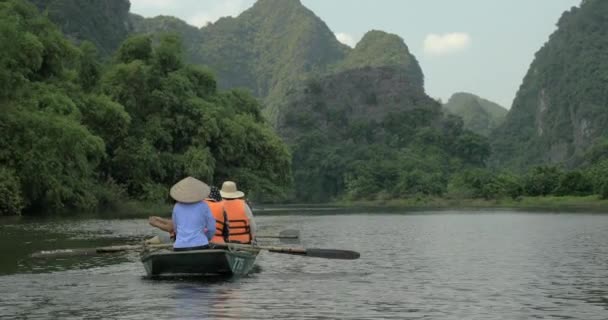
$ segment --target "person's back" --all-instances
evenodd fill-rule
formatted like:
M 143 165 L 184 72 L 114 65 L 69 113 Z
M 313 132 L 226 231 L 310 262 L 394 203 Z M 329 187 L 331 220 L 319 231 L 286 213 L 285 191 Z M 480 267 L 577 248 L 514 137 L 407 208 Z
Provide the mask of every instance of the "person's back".
M 223 203 L 224 205 L 224 209 L 229 220 L 230 236 L 229 238 L 231 242 L 246 243 L 251 243 L 254 238 L 254 233 L 252 229 L 253 220 L 251 215 L 247 213 L 248 207 L 243 199 L 224 199 Z
M 211 213 L 208 205 L 203 200 L 210 194 L 210 187 L 201 181 L 192 177 L 188 177 L 183 179 L 170 188 L 170 195 L 176 202 L 172 214 L 172 219 L 173 229 L 176 233 L 176 239 L 173 246 L 174 250 L 197 250 L 207 248 L 209 241 L 215 232 L 215 221 Z
M 209 244 L 209 240 L 215 232 L 215 221 L 212 221 L 211 213 L 209 207 L 205 202 L 189 203 L 178 203 L 174 206 L 172 219 L 175 226 L 176 236 L 176 240 L 174 244 L 174 248 L 190 248 L 206 246 Z
M 220 193 L 223 199 L 223 207 L 229 222 L 229 242 L 250 243 L 255 240 L 256 225 L 251 210 L 244 199 L 244 193 L 238 190 L 235 183 L 231 181 L 225 181 L 222 186 Z

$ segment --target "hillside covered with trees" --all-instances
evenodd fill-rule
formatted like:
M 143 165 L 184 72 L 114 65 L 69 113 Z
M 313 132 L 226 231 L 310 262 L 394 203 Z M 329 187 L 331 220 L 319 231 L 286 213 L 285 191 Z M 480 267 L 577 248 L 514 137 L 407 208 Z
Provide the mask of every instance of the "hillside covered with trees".
M 493 150 L 492 162 L 494 166 L 507 167 L 520 170 L 539 164 L 562 165 L 570 169 L 588 163 L 587 153 L 605 144 L 603 139 L 608 136 L 608 87 L 605 82 L 608 71 L 607 49 L 608 45 L 608 1 L 586 0 L 578 7 L 574 7 L 562 15 L 557 24 L 557 29 L 550 37 L 547 43 L 537 52 L 518 92 L 504 123 L 492 134 Z
M 31 4 L 17 0 L 1 0 L 0 5 L 0 78 L 1 85 L 0 142 L 0 214 L 57 212 L 74 210 L 89 211 L 104 208 L 131 199 L 153 202 L 166 201 L 168 186 L 186 175 L 197 176 L 211 183 L 220 183 L 225 179 L 234 179 L 255 198 L 269 200 L 283 198 L 290 183 L 290 153 L 262 117 L 259 103 L 247 93 L 237 90 L 219 91 L 214 77 L 204 68 L 183 63 L 179 38 L 163 35 L 155 45 L 149 36 L 132 36 L 122 44 L 108 64 L 101 64 L 94 45 L 86 41 L 78 48 L 65 38 L 58 29 Z
M 316 202 L 342 198 L 353 199 L 399 198 L 415 195 L 443 195 L 447 190 L 448 181 L 452 173 L 463 168 L 482 166 L 489 153 L 489 144 L 485 138 L 463 129 L 462 119 L 452 116 L 443 116 L 440 103 L 427 96 L 424 90 L 422 72 L 418 63 L 401 38 L 379 31 L 372 31 L 367 33 L 346 59 L 334 72 L 310 78 L 287 95 L 278 120 L 278 129 L 293 151 L 293 164 L 296 198 Z
M 425 93 L 423 70 L 401 37 L 375 29 L 365 34 L 354 49 L 339 43 L 326 24 L 297 0 L 260 0 L 236 18 L 225 18 L 199 29 L 171 16 L 144 18 L 128 13 L 129 1 L 44 1 L 0 0 L 0 98 L 3 108 L 0 127 L 0 214 L 103 210 L 133 200 L 149 203 L 165 202 L 169 185 L 189 174 L 215 185 L 226 179 L 236 180 L 252 200 L 310 202 L 395 199 L 428 197 L 493 199 L 553 195 L 608 195 L 608 148 L 604 69 L 606 1 L 588 0 L 563 15 L 554 34 L 537 54 L 508 114 L 502 107 L 471 94 L 457 93 L 443 106 Z M 86 20 L 77 15 L 79 7 L 91 18 Z

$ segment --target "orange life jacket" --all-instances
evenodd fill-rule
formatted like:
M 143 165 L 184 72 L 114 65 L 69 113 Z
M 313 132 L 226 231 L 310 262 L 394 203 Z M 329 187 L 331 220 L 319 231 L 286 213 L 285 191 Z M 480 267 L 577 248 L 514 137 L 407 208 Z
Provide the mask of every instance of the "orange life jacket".
M 228 219 L 228 227 L 229 233 L 228 238 L 228 242 L 245 243 L 252 243 L 252 237 L 250 227 L 250 222 L 245 210 L 246 202 L 242 199 L 222 200 L 223 208 Z M 222 227 L 219 231 L 219 236 L 216 228 L 216 236 L 212 239 L 212 243 L 218 237 L 222 244 L 225 240 L 221 235 L 224 225 L 223 212 L 222 214 Z
M 217 243 L 224 243 L 224 236 L 223 232 L 224 228 L 224 210 L 223 201 L 214 201 L 209 199 L 205 199 L 206 204 L 207 203 L 216 222 L 216 231 L 214 236 L 210 242 Z

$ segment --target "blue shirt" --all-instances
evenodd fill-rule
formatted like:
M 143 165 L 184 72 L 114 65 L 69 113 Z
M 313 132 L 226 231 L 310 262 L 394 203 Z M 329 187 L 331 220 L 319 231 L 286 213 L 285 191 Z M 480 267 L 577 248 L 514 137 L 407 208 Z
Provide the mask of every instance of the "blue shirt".
M 214 236 L 216 230 L 214 217 L 213 217 L 209 207 L 206 203 L 201 201 L 196 203 L 176 203 L 173 209 L 172 218 L 175 227 L 176 235 L 176 240 L 174 244 L 174 248 L 183 248 L 203 246 L 208 244 L 210 239 Z

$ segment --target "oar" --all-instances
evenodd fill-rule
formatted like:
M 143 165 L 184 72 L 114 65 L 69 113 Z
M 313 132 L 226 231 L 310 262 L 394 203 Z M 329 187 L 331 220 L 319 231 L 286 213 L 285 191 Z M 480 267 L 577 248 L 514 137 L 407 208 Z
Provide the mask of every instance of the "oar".
M 57 258 L 75 256 L 83 256 L 107 253 L 121 252 L 125 251 L 143 249 L 143 245 L 119 245 L 113 246 L 88 248 L 64 249 L 42 251 L 31 254 L 30 257 L 35 258 Z M 256 238 L 269 239 L 280 239 L 281 243 L 292 244 L 297 244 L 299 237 L 299 230 L 282 230 L 278 236 L 259 236 Z M 146 240 L 147 248 L 170 248 L 173 244 L 163 244 L 159 238 L 156 236 Z
M 30 255 L 30 257 L 35 258 L 54 258 L 74 256 L 88 255 L 92 255 L 104 253 L 112 253 L 133 250 L 143 249 L 144 245 L 120 245 L 118 246 L 112 246 L 89 248 L 67 249 L 54 250 L 44 251 L 37 252 Z M 173 246 L 173 244 L 150 244 L 144 247 L 150 248 L 169 248 Z
M 221 245 L 215 245 L 216 248 L 226 247 L 227 248 L 233 248 L 247 250 L 265 250 L 269 252 L 286 254 L 310 257 L 330 259 L 353 260 L 360 258 L 360 253 L 355 251 L 334 249 L 306 248 L 280 247 L 270 246 L 250 245 L 231 243 L 227 244 Z

